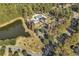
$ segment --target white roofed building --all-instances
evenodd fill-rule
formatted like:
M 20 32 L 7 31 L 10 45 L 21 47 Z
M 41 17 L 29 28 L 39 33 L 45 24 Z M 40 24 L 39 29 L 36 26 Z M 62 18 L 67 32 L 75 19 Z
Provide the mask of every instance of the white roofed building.
M 33 14 L 31 21 L 33 21 L 35 23 L 42 22 L 40 21 L 45 21 L 46 18 L 47 17 L 41 14 L 35 14 L 34 16 Z

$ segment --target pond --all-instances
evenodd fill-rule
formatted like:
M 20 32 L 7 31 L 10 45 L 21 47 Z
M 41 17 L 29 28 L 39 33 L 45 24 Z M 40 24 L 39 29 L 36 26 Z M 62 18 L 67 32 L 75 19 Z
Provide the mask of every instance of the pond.
M 0 28 L 0 39 L 8 39 L 15 38 L 19 36 L 26 36 L 26 37 L 31 35 L 27 32 L 25 32 L 25 28 L 23 26 L 21 21 L 19 20 L 17 21 L 16 21 L 12 23 Z

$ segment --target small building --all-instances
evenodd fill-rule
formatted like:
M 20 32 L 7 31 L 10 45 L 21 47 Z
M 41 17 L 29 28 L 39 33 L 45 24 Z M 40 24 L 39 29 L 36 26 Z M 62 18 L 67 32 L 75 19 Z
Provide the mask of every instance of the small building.
M 41 14 L 35 14 L 34 16 L 33 14 L 31 21 L 33 21 L 36 25 L 36 23 L 45 21 L 47 17 Z

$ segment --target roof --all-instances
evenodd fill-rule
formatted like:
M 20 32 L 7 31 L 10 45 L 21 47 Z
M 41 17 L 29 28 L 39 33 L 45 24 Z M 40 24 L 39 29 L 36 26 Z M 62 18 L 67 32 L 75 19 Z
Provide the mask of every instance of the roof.
M 33 15 L 31 20 L 35 23 L 38 23 L 40 19 L 41 20 L 42 18 L 42 20 L 46 19 L 46 16 L 45 16 L 41 14 L 36 14 L 34 15 Z
M 32 16 L 32 18 L 36 17 L 40 17 L 38 18 L 42 17 L 46 18 L 47 17 L 42 14 L 36 14 Z

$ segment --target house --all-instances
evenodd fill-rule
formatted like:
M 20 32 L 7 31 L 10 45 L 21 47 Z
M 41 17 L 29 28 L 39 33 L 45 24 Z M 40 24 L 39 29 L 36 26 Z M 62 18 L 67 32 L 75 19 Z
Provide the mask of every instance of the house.
M 36 23 L 45 21 L 47 17 L 41 14 L 35 14 L 34 16 L 33 14 L 31 21 L 33 21 L 36 25 Z

